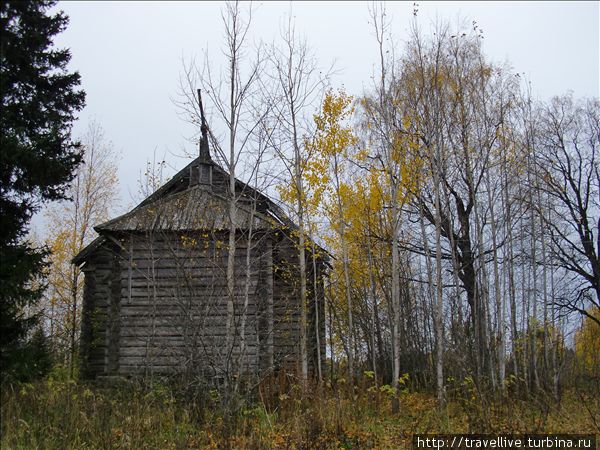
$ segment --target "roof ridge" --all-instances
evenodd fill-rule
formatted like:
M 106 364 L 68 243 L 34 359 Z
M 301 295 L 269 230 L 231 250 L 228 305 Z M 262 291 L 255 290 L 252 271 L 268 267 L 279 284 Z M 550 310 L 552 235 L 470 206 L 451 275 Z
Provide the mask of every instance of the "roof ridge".
M 138 207 L 120 216 L 94 227 L 97 232 L 124 231 L 159 229 L 176 231 L 186 229 L 192 230 L 196 228 L 201 229 L 215 227 L 218 221 L 221 227 L 228 226 L 228 217 L 229 199 L 217 192 L 205 189 L 201 185 L 196 185 Z M 281 222 L 276 216 L 272 217 L 255 208 L 251 208 L 242 201 L 235 201 L 235 208 L 237 213 L 234 227 L 242 229 L 247 227 L 257 219 L 268 227 L 279 227 Z M 210 213 L 211 210 L 215 212 L 212 217 Z

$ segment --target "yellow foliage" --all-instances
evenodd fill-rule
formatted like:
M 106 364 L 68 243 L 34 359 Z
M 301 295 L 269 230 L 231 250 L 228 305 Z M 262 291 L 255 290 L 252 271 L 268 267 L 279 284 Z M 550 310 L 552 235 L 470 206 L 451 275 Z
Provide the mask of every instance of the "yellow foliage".
M 583 369 L 591 375 L 600 376 L 600 326 L 595 321 L 588 317 L 584 317 L 582 325 L 577 332 L 575 337 L 576 355 L 578 361 L 581 365 Z M 597 308 L 592 308 L 586 312 L 597 319 L 600 319 L 600 310 Z
M 324 157 L 329 158 L 339 155 L 346 156 L 347 150 L 358 142 L 358 138 L 354 134 L 352 128 L 346 123 L 353 113 L 355 108 L 352 105 L 353 97 L 348 95 L 343 91 L 339 91 L 337 94 L 330 90 L 326 95 L 323 103 L 321 113 L 314 116 L 314 120 L 317 127 L 317 133 L 313 145 Z
M 96 237 L 93 227 L 107 220 L 116 202 L 117 192 L 117 155 L 110 144 L 105 141 L 101 127 L 95 124 L 91 124 L 87 133 L 82 140 L 84 148 L 84 163 L 78 167 L 73 183 L 66 193 L 73 201 L 55 204 L 46 211 L 48 222 L 45 242 L 51 250 L 50 265 L 47 275 L 48 288 L 45 295 L 50 311 L 46 312 L 51 322 L 51 337 L 59 347 L 66 348 L 72 346 L 70 334 L 76 333 L 79 328 L 80 306 L 83 289 L 83 279 L 80 268 L 71 263 L 72 258 Z

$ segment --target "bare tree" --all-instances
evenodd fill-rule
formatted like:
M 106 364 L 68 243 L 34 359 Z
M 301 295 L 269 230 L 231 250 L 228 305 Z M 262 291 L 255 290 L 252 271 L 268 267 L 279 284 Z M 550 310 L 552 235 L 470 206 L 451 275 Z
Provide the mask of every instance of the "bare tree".
M 541 109 L 538 139 L 540 150 L 536 169 L 540 174 L 539 189 L 552 203 L 552 220 L 548 215 L 540 214 L 541 219 L 550 231 L 550 251 L 554 265 L 572 274 L 575 285 L 574 295 L 554 300 L 561 309 L 580 313 L 600 325 L 598 318 L 587 311 L 588 304 L 600 310 L 600 168 L 596 152 L 600 145 L 600 104 L 597 99 L 575 102 L 571 96 L 556 97 Z
M 241 193 L 236 190 L 236 178 L 240 161 L 248 157 L 253 135 L 259 130 L 268 111 L 267 105 L 258 99 L 260 83 L 264 60 L 261 45 L 257 49 L 252 58 L 248 58 L 248 34 L 252 20 L 252 5 L 245 12 L 239 2 L 229 2 L 224 7 L 222 15 L 225 46 L 223 52 L 227 60 L 227 69 L 222 71 L 215 70 L 211 65 L 207 50 L 203 65 L 199 67 L 194 61 L 184 65 L 184 71 L 180 85 L 180 100 L 175 102 L 181 107 L 182 113 L 194 123 L 202 124 L 202 114 L 199 104 L 196 100 L 196 88 L 200 85 L 202 92 L 206 93 L 217 116 L 225 125 L 226 130 L 225 145 L 221 144 L 220 140 L 211 128 L 210 133 L 212 148 L 217 152 L 216 156 L 225 166 L 229 174 L 228 190 L 229 212 L 229 224 L 227 267 L 227 307 L 226 356 L 223 362 L 227 367 L 227 382 L 237 387 L 239 371 L 236 363 L 239 359 L 233 356 L 239 336 L 236 323 L 235 282 L 237 276 L 235 263 L 236 253 L 236 240 L 238 236 L 236 216 Z M 252 164 L 253 172 L 258 168 L 257 164 Z M 244 315 L 243 306 L 239 311 Z
M 274 147 L 291 184 L 287 189 L 283 189 L 285 200 L 294 203 L 293 215 L 297 220 L 299 273 L 300 341 L 301 376 L 305 382 L 308 377 L 308 358 L 307 337 L 308 325 L 307 268 L 306 255 L 308 223 L 306 200 L 309 188 L 305 185 L 304 173 L 311 156 L 305 145 L 305 137 L 310 135 L 308 115 L 322 91 L 324 79 L 319 72 L 316 60 L 305 40 L 297 37 L 292 19 L 289 17 L 287 23 L 281 30 L 281 45 L 272 45 L 269 58 L 273 71 L 270 79 L 275 87 L 271 93 L 265 87 L 265 93 L 272 99 L 268 102 L 273 108 L 272 112 L 277 121 L 277 142 Z
M 390 208 L 391 212 L 390 221 L 391 253 L 391 297 L 388 303 L 392 354 L 392 386 L 397 389 L 400 376 L 400 360 L 401 348 L 400 323 L 401 319 L 400 302 L 401 292 L 400 269 L 400 248 L 401 210 L 401 190 L 399 174 L 400 170 L 400 162 L 397 157 L 402 151 L 398 145 L 399 130 L 394 122 L 393 86 L 395 81 L 394 53 L 392 48 L 387 50 L 385 41 L 390 39 L 390 24 L 386 16 L 385 6 L 381 5 L 373 8 L 371 16 L 378 45 L 380 70 L 375 87 L 375 94 L 372 101 L 364 101 L 365 110 L 369 127 L 373 129 L 380 143 L 378 147 L 379 155 L 378 159 L 386 175 L 386 185 L 389 191 Z M 398 402 L 394 401 L 393 406 L 394 410 L 398 410 Z
M 420 157 L 427 167 L 415 201 L 407 211 L 411 214 L 422 214 L 432 231 L 434 242 L 425 249 L 422 244 L 407 243 L 406 249 L 435 257 L 436 275 L 434 282 L 435 306 L 433 312 L 436 347 L 436 377 L 438 381 L 438 395 L 443 391 L 443 353 L 444 325 L 442 320 L 444 303 L 451 299 L 450 290 L 444 289 L 446 283 L 462 287 L 462 293 L 457 290 L 451 307 L 460 306 L 464 293 L 470 312 L 470 324 L 466 329 L 471 346 L 473 364 L 480 379 L 484 376 L 495 382 L 498 371 L 494 369 L 494 360 L 501 362 L 503 358 L 492 352 L 491 334 L 493 325 L 491 299 L 495 298 L 497 319 L 501 322 L 502 312 L 500 285 L 500 267 L 496 264 L 493 280 L 494 290 L 489 289 L 488 255 L 496 253 L 499 246 L 496 223 L 492 232 L 487 231 L 490 209 L 498 198 L 492 179 L 498 142 L 499 128 L 509 107 L 511 86 L 504 71 L 487 63 L 481 52 L 480 34 L 476 27 L 472 30 L 452 29 L 442 24 L 436 27 L 435 37 L 424 40 L 416 26 L 407 48 L 393 98 L 397 109 L 394 119 L 400 132 L 417 137 Z M 443 268 L 449 263 L 450 281 L 443 276 Z M 497 334 L 501 325 L 496 324 Z

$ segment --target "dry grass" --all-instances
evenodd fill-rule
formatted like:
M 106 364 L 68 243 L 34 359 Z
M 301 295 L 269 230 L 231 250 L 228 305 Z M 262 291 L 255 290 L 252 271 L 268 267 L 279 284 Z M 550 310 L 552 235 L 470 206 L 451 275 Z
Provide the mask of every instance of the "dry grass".
M 151 388 L 132 384 L 109 388 L 51 379 L 33 384 L 5 385 L 2 391 L 2 449 L 103 449 L 268 448 L 293 449 L 312 448 L 409 448 L 412 433 L 523 432 L 565 432 L 598 433 L 596 414 L 600 411 L 600 397 L 569 390 L 558 405 L 542 395 L 528 401 L 516 399 L 484 401 L 466 390 L 454 397 L 443 410 L 437 409 L 434 395 L 404 391 L 400 395 L 401 413 L 393 415 L 390 409 L 390 389 L 364 385 L 351 394 L 346 387 L 314 386 L 306 392 L 295 384 L 264 385 L 255 401 L 242 406 L 234 415 L 224 415 L 217 398 L 207 393 L 202 398 L 202 406 L 172 389 L 159 384 Z

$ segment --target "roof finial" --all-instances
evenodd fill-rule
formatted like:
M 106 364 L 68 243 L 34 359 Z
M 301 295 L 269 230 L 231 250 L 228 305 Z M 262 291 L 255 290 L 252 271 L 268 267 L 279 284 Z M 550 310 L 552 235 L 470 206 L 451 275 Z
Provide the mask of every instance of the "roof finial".
M 201 94 L 201 89 L 198 89 L 197 92 L 198 96 L 198 100 L 201 116 L 201 130 L 202 136 L 199 145 L 199 153 L 200 159 L 206 161 L 210 161 L 210 157 L 208 141 L 208 127 L 205 118 L 202 101 Z

